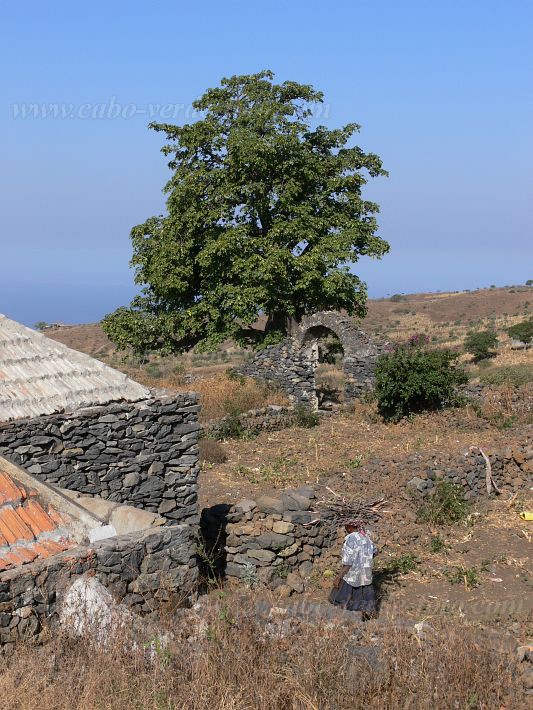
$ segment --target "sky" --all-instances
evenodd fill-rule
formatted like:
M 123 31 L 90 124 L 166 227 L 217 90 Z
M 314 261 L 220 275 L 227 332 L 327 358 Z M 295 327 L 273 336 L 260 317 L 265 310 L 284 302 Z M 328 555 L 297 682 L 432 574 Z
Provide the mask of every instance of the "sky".
M 164 137 L 146 128 L 151 119 L 182 123 L 192 120 L 190 103 L 225 76 L 273 69 L 277 81 L 291 80 L 311 84 L 325 93 L 325 108 L 317 122 L 332 128 L 354 121 L 362 125 L 357 144 L 380 155 L 391 176 L 371 181 L 364 194 L 381 205 L 379 234 L 391 244 L 391 252 L 379 262 L 365 258 L 352 269 L 367 281 L 370 296 L 525 283 L 533 274 L 533 41 L 533 3 L 528 0 L 355 0 L 330 3 L 311 0 L 202 2 L 93 0 L 89 3 L 0 0 L 0 52 L 1 64 L 0 145 L 1 245 L 0 312 L 32 326 L 37 321 L 76 323 L 96 321 L 134 296 L 129 229 L 152 215 L 165 212 L 162 188 L 170 174 L 160 149 Z

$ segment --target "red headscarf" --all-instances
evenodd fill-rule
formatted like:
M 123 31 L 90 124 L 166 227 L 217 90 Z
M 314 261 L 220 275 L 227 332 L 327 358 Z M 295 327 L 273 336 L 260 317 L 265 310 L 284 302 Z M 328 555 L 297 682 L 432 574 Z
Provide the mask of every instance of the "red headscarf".
M 349 526 L 355 528 L 355 530 L 359 533 L 363 535 L 366 535 L 366 530 L 362 521 L 360 520 L 354 519 L 350 519 L 345 522 L 345 526 Z

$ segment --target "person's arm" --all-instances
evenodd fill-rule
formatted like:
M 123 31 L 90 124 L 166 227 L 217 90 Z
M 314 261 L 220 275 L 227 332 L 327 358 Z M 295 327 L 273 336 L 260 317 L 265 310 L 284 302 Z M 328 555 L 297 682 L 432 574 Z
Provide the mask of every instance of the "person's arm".
M 351 566 L 349 565 L 343 565 L 340 572 L 339 573 L 335 579 L 334 584 L 335 587 L 338 588 L 341 586 L 344 576 L 349 572 Z

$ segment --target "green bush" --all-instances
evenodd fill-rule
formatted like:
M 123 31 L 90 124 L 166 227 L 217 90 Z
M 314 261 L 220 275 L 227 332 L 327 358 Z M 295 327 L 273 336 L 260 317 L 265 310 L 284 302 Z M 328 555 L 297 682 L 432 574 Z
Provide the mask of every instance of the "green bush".
M 472 332 L 466 337 L 464 345 L 465 352 L 473 354 L 475 362 L 493 357 L 496 355 L 494 348 L 497 346 L 498 342 L 497 334 L 492 330 Z
M 514 325 L 507 330 L 510 337 L 526 344 L 530 344 L 533 338 L 533 318 L 521 322 Z
M 402 555 L 392 557 L 383 564 L 380 571 L 392 575 L 398 575 L 407 574 L 418 566 L 420 562 L 417 556 L 411 553 L 407 553 Z
M 376 367 L 376 395 L 379 413 L 387 420 L 396 421 L 407 415 L 425 410 L 432 410 L 457 404 L 456 387 L 467 382 L 467 375 L 457 364 L 458 354 L 448 350 L 430 350 L 425 347 L 416 347 L 409 345 L 403 345 L 395 348 L 392 352 L 382 355 L 378 360 Z
M 468 516 L 470 507 L 468 503 L 463 496 L 463 488 L 449 481 L 443 480 L 439 480 L 435 488 L 433 495 L 427 498 L 416 514 L 418 519 L 431 525 L 448 525 L 463 520 Z
M 438 553 L 445 549 L 446 545 L 445 541 L 438 535 L 434 535 L 436 536 L 432 536 L 430 543 L 430 550 L 434 553 Z
M 304 405 L 300 405 L 295 408 L 294 413 L 295 421 L 297 425 L 303 428 L 313 428 L 319 424 L 319 415 L 313 410 L 309 407 Z
M 464 566 L 456 566 L 449 570 L 445 571 L 444 575 L 451 584 L 464 584 L 466 590 L 468 591 L 477 587 L 480 586 L 481 582 L 479 572 L 476 567 L 467 568 Z
M 218 427 L 215 431 L 215 438 L 221 440 L 233 438 L 244 438 L 247 433 L 242 424 L 238 413 L 232 412 L 222 419 L 219 423 Z

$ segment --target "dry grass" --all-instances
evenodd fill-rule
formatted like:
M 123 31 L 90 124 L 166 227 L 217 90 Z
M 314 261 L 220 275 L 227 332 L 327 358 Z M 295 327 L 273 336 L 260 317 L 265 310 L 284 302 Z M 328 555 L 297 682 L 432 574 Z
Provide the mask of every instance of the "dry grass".
M 213 439 L 205 438 L 199 439 L 199 457 L 200 463 L 216 464 L 223 463 L 227 460 L 227 456 L 221 443 Z
M 227 415 L 238 415 L 248 410 L 264 407 L 268 404 L 286 405 L 288 401 L 285 395 L 274 389 L 262 383 L 250 378 L 231 378 L 224 373 L 212 377 L 195 381 L 191 388 L 199 393 L 202 407 L 200 418 L 203 422 L 221 418 Z
M 427 639 L 422 641 L 410 630 L 373 622 L 357 637 L 352 625 L 296 622 L 290 634 L 265 634 L 265 624 L 259 622 L 252 606 L 255 600 L 250 598 L 231 603 L 218 601 L 207 606 L 193 642 L 177 638 L 151 659 L 143 647 L 131 652 L 127 636 L 115 637 L 107 649 L 93 647 L 88 640 L 74 641 L 56 635 L 42 648 L 21 644 L 9 659 L 0 660 L 0 693 L 2 709 L 11 710 L 58 710 L 203 709 L 208 708 L 237 709 L 267 708 L 271 710 L 343 708 L 466 708 L 521 707 L 521 692 L 514 659 L 497 649 L 492 639 L 463 623 L 435 624 Z M 180 635 L 179 623 L 166 620 L 167 630 Z M 186 636 L 195 632 L 190 619 L 181 623 Z

